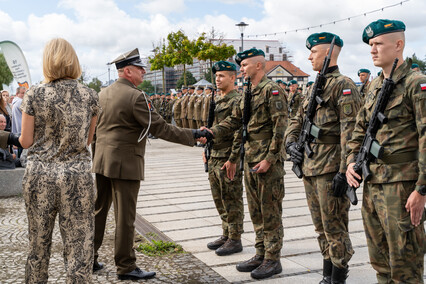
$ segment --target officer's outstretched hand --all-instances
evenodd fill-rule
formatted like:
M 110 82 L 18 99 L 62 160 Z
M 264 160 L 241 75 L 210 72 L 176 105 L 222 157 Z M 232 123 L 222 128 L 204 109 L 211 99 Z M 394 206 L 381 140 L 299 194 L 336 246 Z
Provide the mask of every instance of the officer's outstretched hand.
M 345 174 L 338 172 L 334 177 L 332 181 L 332 185 L 333 195 L 335 197 L 342 197 L 346 192 L 348 185 Z
M 202 130 L 200 129 L 192 129 L 192 133 L 194 138 L 195 139 L 200 142 L 204 144 L 206 144 L 201 141 L 200 137 L 201 138 L 205 137 L 207 141 L 205 142 L 207 142 L 213 139 L 213 135 L 212 131 L 206 128 Z
M 23 148 L 20 143 L 19 140 L 19 136 L 15 135 L 17 134 L 11 133 L 10 133 L 8 137 L 7 145 L 8 143 L 8 145 L 12 145 L 16 146 L 20 148 Z
M 286 149 L 287 152 L 290 156 L 291 161 L 297 164 L 301 164 L 303 160 L 303 153 L 297 150 L 295 142 L 291 142 L 287 144 Z

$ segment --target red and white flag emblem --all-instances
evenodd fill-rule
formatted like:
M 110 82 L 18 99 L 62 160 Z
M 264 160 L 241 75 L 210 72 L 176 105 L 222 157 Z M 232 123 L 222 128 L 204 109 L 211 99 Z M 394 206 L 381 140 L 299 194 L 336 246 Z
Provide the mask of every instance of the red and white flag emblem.
M 351 94 L 351 89 L 344 89 L 343 91 L 343 95 L 347 95 Z
M 420 84 L 421 90 L 424 91 L 426 90 L 426 83 L 422 83 L 424 84 Z
M 277 90 L 273 90 L 272 93 L 272 95 L 278 95 L 279 93 L 279 91 Z

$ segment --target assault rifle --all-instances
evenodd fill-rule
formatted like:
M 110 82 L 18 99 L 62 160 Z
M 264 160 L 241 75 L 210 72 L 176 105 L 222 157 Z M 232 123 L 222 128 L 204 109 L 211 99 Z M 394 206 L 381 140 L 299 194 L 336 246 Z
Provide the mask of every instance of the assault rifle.
M 305 152 L 310 159 L 314 153 L 310 146 L 310 144 L 315 138 L 319 138 L 321 134 L 321 129 L 314 125 L 313 121 L 316 111 L 317 106 L 319 105 L 323 106 L 325 103 L 321 97 L 326 80 L 325 75 L 330 63 L 331 57 L 335 42 L 335 36 L 330 45 L 328 53 L 324 60 L 323 66 L 321 70 L 317 75 L 309 101 L 308 107 L 304 115 L 302 128 L 297 141 L 296 145 L 296 149 L 301 153 Z M 301 169 L 301 164 L 293 162 L 292 170 L 296 175 L 299 179 L 303 177 L 303 173 Z
M 251 113 L 251 101 L 252 97 L 251 86 L 251 81 L 249 76 L 247 79 L 247 87 L 245 91 L 244 98 L 244 106 L 242 118 L 242 139 L 240 149 L 240 171 L 244 171 L 244 162 L 245 150 L 244 146 L 247 140 L 248 136 L 248 124 L 250 119 Z
M 387 118 L 384 114 L 385 109 L 391 95 L 395 87 L 395 83 L 392 79 L 393 73 L 396 68 L 398 61 L 397 57 L 394 62 L 390 73 L 389 78 L 385 78 L 379 94 L 378 96 L 376 105 L 371 117 L 359 152 L 356 157 L 356 161 L 353 168 L 355 172 L 364 178 L 364 181 L 370 181 L 372 174 L 369 168 L 370 163 L 377 158 L 378 160 L 382 157 L 384 149 L 376 140 L 376 136 L 378 131 L 382 125 L 387 123 Z M 357 205 L 358 201 L 355 191 L 355 187 L 348 186 L 346 194 L 353 205 Z
M 216 91 L 212 90 L 211 100 L 210 101 L 208 117 L 207 123 L 207 127 L 209 130 L 212 126 L 215 118 L 215 109 L 216 105 L 214 96 Z M 213 140 L 209 140 L 205 145 L 204 148 L 204 152 L 206 161 L 204 165 L 205 172 L 208 172 L 208 160 L 210 159 L 212 146 L 213 146 Z
M 364 90 L 369 80 L 370 76 L 370 73 L 367 78 L 363 84 L 362 85 L 360 89 L 360 93 L 363 97 L 364 95 Z

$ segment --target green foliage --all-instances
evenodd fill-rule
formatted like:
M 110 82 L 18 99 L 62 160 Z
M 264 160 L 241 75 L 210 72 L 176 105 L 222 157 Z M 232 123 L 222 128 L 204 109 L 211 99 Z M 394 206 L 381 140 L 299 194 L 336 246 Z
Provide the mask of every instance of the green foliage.
M 78 83 L 79 81 L 82 85 L 83 84 L 87 85 L 88 77 L 86 73 L 86 72 L 85 68 L 86 69 L 83 65 L 82 67 L 82 73 L 80 77 L 79 79 L 78 77 Z
M 9 85 L 13 80 L 13 75 L 10 70 L 7 64 L 3 54 L 0 53 L 0 87 L 2 90 L 2 84 L 5 85 Z
M 213 75 L 211 69 L 208 70 L 208 71 L 204 73 L 204 79 L 210 82 L 211 83 L 213 83 L 212 78 Z
M 420 71 L 424 74 L 426 74 L 426 57 L 425 60 L 422 60 L 416 56 L 415 52 L 412 56 L 412 63 L 415 63 L 419 65 Z
M 102 86 L 102 82 L 97 78 L 93 78 L 91 82 L 88 85 L 88 87 L 93 89 L 98 92 L 100 92 L 101 86 Z
M 147 241 L 141 243 L 137 246 L 137 250 L 142 253 L 149 256 L 161 256 L 173 254 L 178 253 L 184 253 L 182 246 L 173 242 L 165 242 L 161 240 L 152 240 L 151 242 Z
M 138 86 L 136 87 L 141 90 L 142 90 L 146 93 L 148 94 L 150 93 L 154 93 L 155 88 L 152 84 L 151 81 L 147 80 L 145 80 Z
M 197 45 L 199 46 L 199 50 L 196 55 L 197 58 L 204 61 L 208 61 L 213 62 L 215 61 L 226 60 L 236 54 L 236 51 L 233 46 L 229 46 L 224 43 L 220 44 L 221 45 L 216 45 L 206 39 L 205 34 L 202 34 L 197 41 Z
M 182 74 L 182 76 L 178 79 L 177 84 L 177 88 L 179 89 L 184 85 L 188 86 L 196 83 L 197 81 L 191 72 L 187 71 L 186 72 Z M 186 79 L 187 85 L 184 82 L 184 74 L 186 74 Z

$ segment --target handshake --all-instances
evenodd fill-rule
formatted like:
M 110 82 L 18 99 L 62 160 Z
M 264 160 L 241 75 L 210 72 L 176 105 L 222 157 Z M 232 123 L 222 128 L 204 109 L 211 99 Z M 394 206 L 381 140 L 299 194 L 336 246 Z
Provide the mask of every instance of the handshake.
M 207 142 L 211 141 L 213 138 L 213 136 L 212 131 L 204 127 L 200 128 L 202 129 L 192 129 L 192 132 L 194 139 L 204 144 Z

